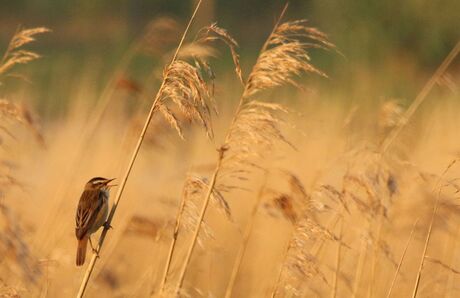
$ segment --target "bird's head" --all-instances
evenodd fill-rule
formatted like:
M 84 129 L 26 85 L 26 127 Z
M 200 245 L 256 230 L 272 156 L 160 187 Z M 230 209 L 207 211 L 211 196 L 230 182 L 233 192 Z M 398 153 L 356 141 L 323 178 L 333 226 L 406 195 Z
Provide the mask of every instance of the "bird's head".
M 109 185 L 110 182 L 114 180 L 115 180 L 115 178 L 109 179 L 101 177 L 94 177 L 87 182 L 85 186 L 85 189 L 90 190 L 106 188 L 113 186 L 115 185 Z

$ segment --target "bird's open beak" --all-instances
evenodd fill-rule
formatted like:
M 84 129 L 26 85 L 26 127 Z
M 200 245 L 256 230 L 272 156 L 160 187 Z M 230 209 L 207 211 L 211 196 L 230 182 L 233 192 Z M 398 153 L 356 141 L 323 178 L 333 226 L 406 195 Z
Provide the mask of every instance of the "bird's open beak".
M 117 178 L 113 178 L 111 179 L 107 179 L 107 182 L 106 180 L 105 185 L 107 185 L 109 187 L 117 186 L 118 185 L 114 184 L 109 185 L 110 182 L 116 179 Z

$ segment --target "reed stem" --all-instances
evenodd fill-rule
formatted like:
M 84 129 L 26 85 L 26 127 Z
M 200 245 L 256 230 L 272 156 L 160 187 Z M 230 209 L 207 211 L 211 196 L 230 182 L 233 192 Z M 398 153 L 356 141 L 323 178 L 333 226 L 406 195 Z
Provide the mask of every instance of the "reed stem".
M 460 40 L 446 57 L 438 68 L 433 75 L 424 86 L 413 102 L 400 119 L 397 125 L 389 134 L 384 140 L 380 149 L 381 153 L 385 153 L 403 129 L 418 108 L 423 102 L 437 81 L 444 73 L 448 67 L 460 52 Z
M 246 251 L 250 237 L 252 233 L 255 220 L 256 216 L 257 215 L 266 185 L 267 179 L 267 174 L 265 174 L 263 183 L 257 195 L 256 201 L 253 207 L 249 220 L 247 224 L 244 232 L 242 244 L 241 244 L 236 257 L 230 278 L 225 294 L 225 298 L 231 298 L 231 297 L 236 279 L 237 276 L 241 267 L 242 261 Z
M 357 297 L 357 293 L 358 293 L 362 274 L 364 267 L 365 260 L 367 252 L 367 240 L 366 240 L 364 235 L 363 235 L 358 262 L 356 269 L 356 271 L 354 283 L 353 287 L 352 296 L 353 298 Z
M 417 273 L 416 279 L 412 295 L 411 297 L 414 298 L 417 296 L 419 286 L 422 272 L 426 255 L 429 242 L 431 237 L 434 220 L 439 206 L 439 199 L 441 191 L 441 188 L 440 188 L 434 205 L 432 214 L 424 245 L 423 251 L 419 266 Z
M 228 142 L 230 134 L 241 111 L 246 97 L 247 88 L 248 84 L 246 83 L 243 93 L 241 97 L 237 108 L 225 138 L 224 145 L 218 149 L 219 153 L 218 161 L 214 170 L 208 190 L 204 199 L 204 202 L 198 218 L 198 222 L 194 232 L 192 238 L 189 248 L 185 257 L 184 263 L 179 274 L 179 280 L 175 290 L 176 295 L 179 292 L 184 280 L 186 271 L 190 261 L 191 256 L 195 247 L 202 223 L 208 207 L 210 199 L 215 187 L 218 175 L 221 169 L 222 160 L 223 160 L 225 151 L 228 150 Z M 286 4 L 272 32 L 262 48 L 261 51 L 262 53 L 267 48 L 271 36 L 278 26 L 287 9 L 288 4 Z
M 411 232 L 407 241 L 404 249 L 400 259 L 397 266 L 392 282 L 387 295 L 386 297 L 388 298 L 390 297 L 396 281 L 398 275 L 408 248 L 409 245 L 411 241 L 419 219 L 417 219 L 414 224 L 412 228 Z
M 184 263 L 182 267 L 179 275 L 179 279 L 175 290 L 175 294 L 178 294 L 183 284 L 185 276 L 186 270 L 190 262 L 193 251 L 197 242 L 198 236 L 210 199 L 216 183 L 217 177 L 221 168 L 221 163 L 224 155 L 225 149 L 222 148 L 218 150 L 219 154 L 218 161 L 210 182 L 200 213 L 198 219 L 198 223 L 194 231 L 191 244 L 186 254 Z
M 161 281 L 160 286 L 160 294 L 164 292 L 164 288 L 166 284 L 169 270 L 171 263 L 173 254 L 177 240 L 179 229 L 181 223 L 182 217 L 185 207 L 186 196 L 184 195 L 183 194 L 181 202 L 180 207 L 177 214 L 176 219 L 172 240 L 170 244 L 166 263 Z
M 338 276 L 340 272 L 341 251 L 342 245 L 343 225 L 343 218 L 340 218 L 339 227 L 339 239 L 336 257 L 336 268 L 333 281 L 333 290 L 331 296 L 332 298 L 336 298 L 337 294 Z
M 113 205 L 108 216 L 107 223 L 102 231 L 96 250 L 93 254 L 80 286 L 77 296 L 79 298 L 83 297 L 91 275 L 93 271 L 103 245 L 106 236 L 116 211 L 125 187 L 134 164 L 136 160 L 147 130 L 160 98 L 166 81 L 163 79 L 162 83 L 156 95 L 149 112 L 138 140 L 123 178 L 121 179 Z M 197 5 L 193 14 L 190 19 L 188 24 L 184 32 L 174 55 L 169 65 L 172 65 L 176 59 L 191 25 L 201 4 L 202 0 L 200 0 Z

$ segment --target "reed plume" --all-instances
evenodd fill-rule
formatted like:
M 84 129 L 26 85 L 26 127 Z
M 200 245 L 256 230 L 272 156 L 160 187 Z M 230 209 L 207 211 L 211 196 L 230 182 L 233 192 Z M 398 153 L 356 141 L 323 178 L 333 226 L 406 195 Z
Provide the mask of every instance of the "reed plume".
M 34 41 L 35 41 L 35 35 L 45 33 L 51 31 L 44 27 L 36 27 L 38 28 L 24 29 L 18 29 L 10 41 L 6 50 L 0 62 L 0 75 L 5 75 L 16 65 L 21 64 L 25 64 L 37 59 L 40 58 L 40 55 L 34 52 L 27 50 L 23 49 L 24 46 Z
M 275 146 L 281 143 L 290 144 L 284 136 L 281 129 L 282 121 L 279 114 L 288 112 L 282 105 L 257 100 L 253 97 L 263 90 L 267 90 L 285 84 L 292 84 L 298 86 L 293 77 L 302 73 L 308 73 L 323 74 L 310 64 L 307 50 L 313 48 L 333 48 L 332 44 L 328 41 L 326 36 L 313 28 L 305 27 L 305 21 L 280 23 L 287 8 L 286 5 L 272 32 L 265 43 L 244 87 L 242 95 L 222 146 L 218 150 L 218 156 L 216 166 L 210 180 L 210 184 L 202 205 L 198 223 L 193 234 L 192 239 L 179 274 L 179 278 L 176 289 L 176 294 L 181 289 L 187 268 L 189 264 L 212 193 L 215 188 L 230 186 L 233 179 L 240 181 L 248 179 L 249 173 L 259 168 L 262 160 L 269 156 Z
M 319 210 L 317 208 L 318 204 L 314 202 L 313 198 L 309 196 L 299 178 L 291 173 L 287 173 L 290 186 L 290 194 L 280 194 L 274 198 L 276 208 L 280 211 L 284 218 L 293 224 L 293 231 L 283 255 L 281 266 L 276 277 L 274 287 L 271 293 L 271 297 L 277 296 L 282 288 L 291 294 L 302 296 L 302 287 L 309 280 L 317 276 L 328 285 L 328 281 L 318 267 L 317 256 L 309 251 L 308 248 L 320 240 L 340 241 L 328 229 L 323 227 L 315 220 L 316 214 Z
M 194 120 L 199 119 L 209 134 L 209 126 L 206 126 L 205 120 L 200 112 L 205 101 L 198 97 L 204 95 L 200 87 L 204 86 L 200 84 L 194 85 L 199 79 L 195 77 L 197 73 L 192 70 L 177 60 L 179 52 L 191 25 L 201 4 L 201 0 L 197 4 L 197 5 L 191 17 L 168 67 L 166 68 L 163 80 L 153 101 L 148 115 L 143 128 L 137 142 L 125 173 L 121 181 L 107 220 L 107 224 L 104 228 L 99 239 L 97 247 L 92 257 L 80 286 L 77 297 L 83 297 L 101 249 L 123 193 L 125 186 L 137 157 L 149 124 L 154 114 L 161 106 L 164 109 L 165 98 L 169 98 L 173 102 L 177 104 L 181 111 L 191 116 Z M 164 112 L 163 110 L 163 115 L 167 117 L 166 119 L 180 132 L 179 124 L 174 120 L 174 116 L 170 111 Z M 190 103 L 187 103 L 186 107 L 184 101 L 178 101 L 177 93 L 186 92 L 187 99 L 194 101 Z M 186 77 L 176 72 L 182 68 L 187 70 L 190 77 Z M 170 78 L 177 78 L 182 80 L 177 84 Z M 173 89 L 179 88 L 180 92 Z M 186 85 L 189 83 L 193 85 Z
M 36 279 L 40 272 L 34 259 L 24 235 L 23 225 L 15 211 L 11 208 L 7 198 L 9 191 L 14 188 L 18 188 L 24 190 L 23 182 L 14 177 L 12 170 L 12 164 L 3 159 L 0 166 L 0 253 L 3 257 L 2 262 L 9 272 L 20 271 L 29 285 L 35 285 Z M 6 50 L 0 62 L 0 79 L 3 76 L 18 76 L 11 73 L 12 68 L 19 64 L 26 64 L 40 57 L 40 55 L 28 50 L 23 49 L 24 46 L 34 41 L 37 34 L 49 32 L 49 29 L 42 27 L 30 29 L 18 29 L 10 41 Z M 30 131 L 42 145 L 44 144 L 43 137 L 40 132 L 39 125 L 35 120 L 32 111 L 24 104 L 20 105 L 0 97 L 0 131 L 15 141 L 17 141 L 16 137 L 9 127 L 10 124 L 20 124 Z M 2 286 L 5 290 L 0 290 L 0 294 L 9 293 L 14 296 L 15 288 Z M 2 140 L 0 147 L 5 150 L 5 142 Z

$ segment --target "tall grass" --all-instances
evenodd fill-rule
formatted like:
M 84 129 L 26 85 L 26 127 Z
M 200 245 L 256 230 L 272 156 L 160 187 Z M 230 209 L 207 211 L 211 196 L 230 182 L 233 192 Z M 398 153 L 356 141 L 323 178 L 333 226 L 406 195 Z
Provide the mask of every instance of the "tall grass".
M 187 38 L 189 28 L 200 5 L 200 0 L 178 45 L 171 52 L 165 44 L 174 39 L 178 24 L 163 19 L 154 24 L 129 47 L 102 92 L 82 92 L 82 97 L 70 96 L 69 113 L 57 119 L 39 122 L 30 104 L 20 102 L 33 88 L 24 82 L 24 96 L 1 88 L 13 79 L 26 77 L 17 74 L 18 67 L 40 57 L 28 48 L 38 34 L 48 32 L 45 28 L 19 29 L 7 47 L 0 64 L 0 281 L 0 297 L 53 297 L 74 296 L 76 287 L 80 284 L 79 296 L 119 297 L 221 297 L 341 297 L 458 296 L 459 260 L 455 251 L 458 233 L 458 180 L 460 169 L 454 166 L 458 157 L 458 75 L 456 68 L 460 43 L 455 46 L 407 108 L 397 99 L 391 98 L 366 105 L 362 103 L 350 106 L 325 96 L 324 88 L 312 93 L 305 86 L 314 86 L 309 75 L 325 78 L 327 74 L 315 66 L 311 54 L 315 50 L 337 50 L 328 37 L 305 20 L 284 21 L 288 6 L 282 11 L 250 71 L 246 73 L 240 59 L 241 50 L 235 38 L 215 23 L 198 31 L 194 38 Z M 86 272 L 75 269 L 73 223 L 74 209 L 84 181 L 90 176 L 114 176 L 120 172 L 120 181 L 108 222 L 114 225 L 113 237 L 107 238 L 108 230 L 104 229 Z M 159 81 L 158 93 L 153 92 L 159 69 L 148 70 L 144 84 L 122 78 L 136 54 L 147 49 L 160 55 L 166 66 Z M 209 59 L 221 59 L 212 42 L 221 41 L 229 49 L 234 68 L 228 76 L 215 82 Z M 134 104 L 123 100 L 122 92 L 128 92 L 140 102 Z M 322 82 L 333 89 L 338 83 L 332 78 Z M 363 79 L 349 89 L 362 90 Z M 75 84 L 75 89 L 90 90 L 89 86 Z M 436 102 L 428 100 L 431 94 L 439 97 Z M 122 197 L 126 197 L 122 208 L 118 208 Z M 87 98 L 100 100 L 93 105 Z
M 155 111 L 160 110 L 166 119 L 176 129 L 180 136 L 182 136 L 178 123 L 174 114 L 165 106 L 165 101 L 170 99 L 180 107 L 182 112 L 186 113 L 189 119 L 195 120 L 199 120 L 209 133 L 210 126 L 209 120 L 203 117 L 203 110 L 208 112 L 206 98 L 202 98 L 203 93 L 207 93 L 206 87 L 201 80 L 195 68 L 187 63 L 176 60 L 187 33 L 202 2 L 199 1 L 194 12 L 191 17 L 177 48 L 165 73 L 163 81 L 153 101 L 148 115 L 130 160 L 126 171 L 121 181 L 111 209 L 107 219 L 107 224 L 104 228 L 101 235 L 95 252 L 94 252 L 82 281 L 77 297 L 83 297 L 90 277 L 95 265 L 111 223 L 116 211 L 125 187 L 145 136 L 148 127 Z M 182 93 L 183 98 L 177 94 Z
M 314 28 L 307 27 L 304 21 L 299 21 L 280 23 L 288 5 L 286 5 L 272 31 L 262 48 L 259 56 L 245 84 L 241 97 L 222 145 L 217 149 L 218 153 L 216 165 L 210 180 L 198 218 L 198 223 L 193 233 L 191 242 L 181 268 L 175 293 L 179 293 L 184 281 L 185 275 L 190 262 L 211 197 L 215 189 L 219 189 L 219 183 L 225 187 L 225 183 L 218 180 L 224 175 L 243 180 L 246 173 L 255 169 L 258 161 L 266 156 L 278 142 L 290 144 L 283 135 L 280 126 L 281 119 L 275 113 L 288 111 L 279 104 L 263 102 L 253 98 L 262 91 L 286 84 L 297 85 L 292 77 L 304 73 L 324 74 L 312 65 L 307 50 L 313 48 L 333 48 L 332 44 L 328 41 L 326 35 Z M 237 74 L 241 74 L 241 71 L 237 70 Z M 235 63 L 238 69 L 239 63 Z

